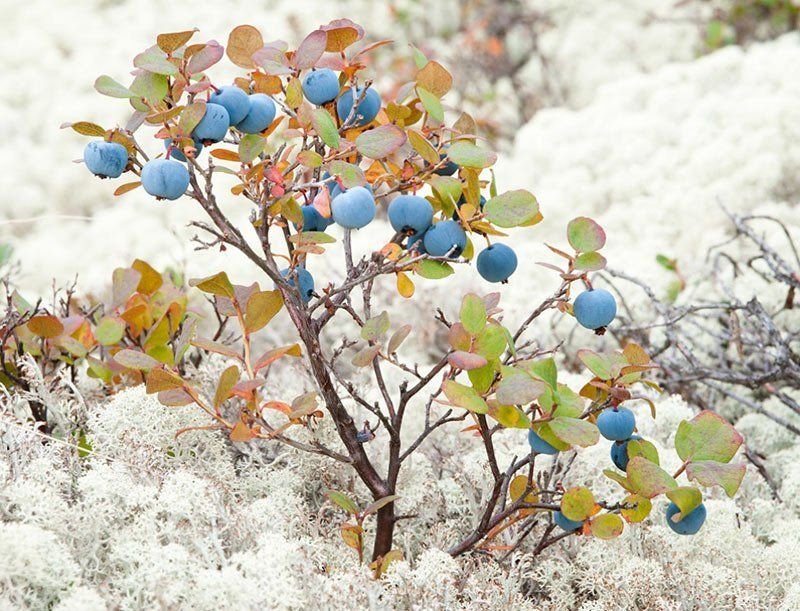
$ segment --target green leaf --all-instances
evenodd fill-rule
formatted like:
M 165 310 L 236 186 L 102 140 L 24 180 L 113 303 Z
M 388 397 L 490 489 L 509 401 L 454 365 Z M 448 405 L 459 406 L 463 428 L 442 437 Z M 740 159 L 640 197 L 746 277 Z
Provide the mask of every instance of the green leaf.
M 241 138 L 238 149 L 240 159 L 244 163 L 250 163 L 257 158 L 263 152 L 267 142 L 267 139 L 258 134 L 246 134 Z
M 485 366 L 475 369 L 468 370 L 468 376 L 473 387 L 478 393 L 482 394 L 488 392 L 492 385 L 496 375 L 498 366 L 497 361 L 487 363 Z
M 414 45 L 410 44 L 412 51 L 412 55 L 417 69 L 421 69 L 427 64 L 428 60 L 422 51 Z
M 659 466 L 660 463 L 658 452 L 654 444 L 643 439 L 641 440 L 632 439 L 628 441 L 627 451 L 629 459 L 635 456 L 641 456 Z
M 178 67 L 172 62 L 168 60 L 166 54 L 157 46 L 152 46 L 143 52 L 135 56 L 133 63 L 137 67 L 152 73 L 172 76 L 178 74 Z
M 473 293 L 469 293 L 463 297 L 460 313 L 460 320 L 465 330 L 470 334 L 475 335 L 481 332 L 486 325 L 487 318 L 487 314 L 485 306 L 481 298 Z
M 358 507 L 354 501 L 344 493 L 333 490 L 329 490 L 325 493 L 328 496 L 329 500 L 347 512 L 354 515 L 359 513 Z
M 675 447 L 678 454 L 683 461 L 714 461 L 724 463 L 729 462 L 736 453 L 743 442 L 743 438 L 730 423 L 717 414 L 705 409 L 689 421 L 683 421 L 679 424 L 675 439 Z
M 315 131 L 327 146 L 333 149 L 338 149 L 340 142 L 340 137 L 335 123 L 329 112 L 323 108 L 316 108 L 311 115 L 311 121 Z
M 716 485 L 721 487 L 729 497 L 733 497 L 737 492 L 746 473 L 746 466 L 743 464 L 729 464 L 712 461 L 694 461 L 687 464 L 686 470 L 687 476 L 690 480 L 697 481 L 700 485 L 708 487 Z
M 583 486 L 569 489 L 565 492 L 561 500 L 561 511 L 564 516 L 570 520 L 582 522 L 596 513 L 597 509 L 595 500 L 591 491 Z
M 416 89 L 418 95 L 423 106 L 426 111 L 436 122 L 441 123 L 444 121 L 444 111 L 440 100 L 432 93 L 423 88 L 418 86 Z
M 600 539 L 607 540 L 615 538 L 622 534 L 624 527 L 624 523 L 622 519 L 619 515 L 612 513 L 604 513 L 591 520 L 590 525 L 590 530 L 592 535 Z
M 588 349 L 581 349 L 577 351 L 577 357 L 594 375 L 602 380 L 609 380 L 613 378 L 612 364 L 609 359 L 605 356 Z
M 550 358 L 533 361 L 525 361 L 522 365 L 529 374 L 546 382 L 553 390 L 557 390 L 557 368 L 554 359 Z
M 415 273 L 423 278 L 432 279 L 441 279 L 449 276 L 454 273 L 454 269 L 449 263 L 442 261 L 436 261 L 428 259 L 423 259 L 417 263 L 414 269 Z
M 214 398 L 214 407 L 219 408 L 230 396 L 231 391 L 239 380 L 240 374 L 239 368 L 235 365 L 232 365 L 224 370 L 219 379 Z
M 637 493 L 647 498 L 652 498 L 669 490 L 676 488 L 677 484 L 674 478 L 654 463 L 640 456 L 636 456 L 629 459 L 627 467 L 627 478 L 630 483 L 632 491 Z
M 299 244 L 330 244 L 336 242 L 336 238 L 324 232 L 316 231 L 304 231 L 290 236 L 289 240 L 294 243 Z
M 450 402 L 457 406 L 472 412 L 485 415 L 488 411 L 488 406 L 482 397 L 472 388 L 458 383 L 452 380 L 446 380 L 443 386 L 443 390 L 445 395 Z
M 575 418 L 581 415 L 584 410 L 584 399 L 565 385 L 558 383 L 557 390 L 553 393 L 553 400 L 557 406 L 553 412 L 553 416 L 570 417 Z
M 499 358 L 505 351 L 507 347 L 507 337 L 503 327 L 496 323 L 489 323 L 480 331 L 475 339 L 474 346 L 474 352 L 480 354 L 488 360 L 493 360 Z
M 106 75 L 102 75 L 95 80 L 94 87 L 100 94 L 116 98 L 127 98 L 136 97 L 136 93 L 135 93 L 112 78 Z
M 104 346 L 109 346 L 118 343 L 124 336 L 126 325 L 125 321 L 119 318 L 107 316 L 103 318 L 97 326 L 95 330 L 95 336 L 98 342 Z
M 596 444 L 599 439 L 599 431 L 595 425 L 587 421 L 576 418 L 563 417 L 559 416 L 554 418 L 548 423 L 551 430 L 558 438 L 572 446 L 577 445 L 583 447 L 588 447 Z
M 530 426 L 530 420 L 526 414 L 520 409 L 512 405 L 496 405 L 490 404 L 489 409 L 489 415 L 504 427 L 509 428 L 528 429 Z
M 357 150 L 366 157 L 373 159 L 383 159 L 389 156 L 402 146 L 407 140 L 405 132 L 396 126 L 391 124 L 386 124 L 363 132 L 356 138 L 355 143 Z
M 453 162 L 462 167 L 477 169 L 483 169 L 494 165 L 497 159 L 496 153 L 479 147 L 472 143 L 464 140 L 460 140 L 453 143 L 447 150 L 447 155 Z
M 440 162 L 439 154 L 432 144 L 428 141 L 422 133 L 416 130 L 408 129 L 407 136 L 409 141 L 416 152 L 426 161 L 433 166 Z
M 606 241 L 606 236 L 604 231 L 601 226 L 591 219 L 586 217 L 578 217 L 569 222 L 567 229 L 567 235 L 570 245 L 578 252 L 589 252 L 596 251 L 603 247 Z
M 390 322 L 388 312 L 384 311 L 378 316 L 367 320 L 360 332 L 361 338 L 367 341 L 377 341 L 387 333 L 390 325 Z
M 252 333 L 264 328 L 281 309 L 283 305 L 283 301 L 281 293 L 277 290 L 269 291 L 257 292 L 251 295 L 247 302 L 245 313 L 245 328 L 247 332 Z
M 463 185 L 459 179 L 451 176 L 446 176 L 432 175 L 427 181 L 439 201 L 448 206 L 448 210 L 454 211 L 456 204 L 462 195 Z
M 526 405 L 536 400 L 545 391 L 545 385 L 543 381 L 535 380 L 525 373 L 521 371 L 519 374 L 507 376 L 505 375 L 498 385 L 496 393 L 497 400 L 504 404 L 511 405 Z
M 314 168 L 321 167 L 323 160 L 322 156 L 316 152 L 311 150 L 304 150 L 297 154 L 297 161 L 307 168 Z
M 145 99 L 152 104 L 162 101 L 168 92 L 168 80 L 167 76 L 148 72 L 143 72 L 136 76 L 131 86 L 131 90 L 137 95 Z
M 674 521 L 679 521 L 699 506 L 702 502 L 702 494 L 699 489 L 689 486 L 680 486 L 666 492 L 666 496 L 679 507 L 680 513 L 675 517 Z
M 364 186 L 367 182 L 364 173 L 358 166 L 340 160 L 336 160 L 329 163 L 326 168 L 330 175 L 340 178 L 345 188 L 348 189 L 357 186 Z
M 631 485 L 626 476 L 622 475 L 615 471 L 611 469 L 604 469 L 603 474 L 614 481 L 618 483 L 627 491 L 631 492 Z
M 621 509 L 622 516 L 630 523 L 636 523 L 641 522 L 648 517 L 652 509 L 652 502 L 646 498 L 636 494 L 630 494 L 623 499 L 623 504 L 633 506 Z
M 605 268 L 607 262 L 604 256 L 594 251 L 592 252 L 585 252 L 580 254 L 575 258 L 574 267 L 579 270 L 586 271 L 598 271 Z
M 491 199 L 484 205 L 484 212 L 486 219 L 498 227 L 509 228 L 523 225 L 537 217 L 539 213 L 539 206 L 536 197 L 527 190 L 521 189 L 506 192 Z
M 197 288 L 204 292 L 225 297 L 232 299 L 236 296 L 233 286 L 228 278 L 226 272 L 220 272 L 212 276 L 200 279 L 193 279 L 189 281 L 189 285 Z

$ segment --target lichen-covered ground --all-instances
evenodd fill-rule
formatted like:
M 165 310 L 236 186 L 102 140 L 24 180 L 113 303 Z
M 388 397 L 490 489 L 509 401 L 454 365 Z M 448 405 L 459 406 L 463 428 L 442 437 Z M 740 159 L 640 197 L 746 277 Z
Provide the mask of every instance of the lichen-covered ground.
M 236 448 L 211 433 L 190 433 L 174 439 L 175 430 L 201 421 L 191 409 L 167 409 L 135 388 L 103 401 L 85 387 L 86 403 L 52 392 L 47 400 L 54 413 L 85 425 L 95 454 L 85 459 L 58 443 L 44 444 L 13 416 L 19 405 L 9 400 L 2 412 L 0 463 L 0 609 L 116 609 L 393 608 L 404 609 L 800 609 L 800 446 L 792 435 L 759 415 L 744 415 L 736 424 L 753 448 L 765 454 L 784 502 L 775 504 L 757 473 L 749 471 L 736 502 L 711 494 L 708 523 L 696 537 L 676 537 L 658 520 L 630 528 L 613 542 L 578 539 L 535 559 L 520 554 L 509 568 L 476 559 L 453 560 L 442 551 L 470 524 L 472 512 L 488 481 L 474 441 L 453 429 L 437 439 L 437 454 L 423 452 L 405 473 L 399 512 L 416 514 L 396 541 L 407 553 L 383 581 L 374 581 L 339 541 L 336 517 L 322 492 L 348 483 L 349 474 L 337 466 L 282 448 Z M 611 0 L 602 3 L 549 0 L 535 5 L 551 12 L 554 25 L 542 42 L 564 87 L 564 98 L 519 130 L 511 152 L 500 157 L 498 180 L 503 188 L 526 187 L 538 195 L 546 221 L 512 242 L 520 254 L 520 271 L 502 292 L 508 319 L 519 319 L 532 302 L 555 289 L 554 276 L 534 264 L 549 257 L 543 242 L 562 243 L 565 223 L 576 215 L 592 216 L 606 227 L 608 263 L 663 288 L 668 279 L 654 259 L 659 252 L 678 259 L 689 280 L 689 294 L 708 290 L 706 250 L 731 233 L 722 208 L 775 215 L 800 239 L 800 84 L 792 68 L 800 65 L 800 37 L 792 35 L 746 48 L 732 47 L 698 58 L 699 33 L 670 0 Z M 78 273 L 83 290 L 103 291 L 114 268 L 137 258 L 185 269 L 189 276 L 207 275 L 224 267 L 238 283 L 252 282 L 254 270 L 234 254 L 194 253 L 184 224 L 194 215 L 190 203 L 156 204 L 140 190 L 114 199 L 108 182 L 92 180 L 72 159 L 80 157 L 83 139 L 57 126 L 71 120 L 125 121 L 121 105 L 93 93 L 92 82 L 101 72 L 124 78 L 130 58 L 160 32 L 195 26 L 222 42 L 232 26 L 252 21 L 272 38 L 296 38 L 292 23 L 306 29 L 338 16 L 350 16 L 380 37 L 392 36 L 390 3 L 350 0 L 339 2 L 193 2 L 0 0 L 6 32 L 0 44 L 0 126 L 5 137 L 0 150 L 0 242 L 10 242 L 23 266 L 16 279 L 26 295 L 47 294 L 54 278 L 64 283 Z M 428 283 L 416 303 L 391 306 L 418 325 L 418 358 L 424 361 L 428 317 L 433 303 L 452 313 L 463 291 L 488 290 L 470 270 L 458 270 L 458 287 Z M 676 397 L 661 397 L 656 422 L 639 409 L 640 431 L 660 447 L 672 447 L 671 431 L 694 410 Z M 607 444 L 580 453 L 569 478 L 604 491 L 597 474 L 607 461 Z M 446 31 L 455 2 L 423 3 L 393 2 L 412 19 L 426 19 Z M 505 458 L 525 451 L 526 439 L 515 432 L 502 433 L 498 449 Z M 290 369 L 270 381 L 276 390 L 303 391 L 302 372 Z M 338 275 L 334 252 L 312 270 L 320 280 Z M 375 246 L 365 231 L 354 240 L 357 252 Z M 199 374 L 208 377 L 224 365 L 212 359 Z M 602 346 L 602 340 L 581 336 L 581 345 Z M 532 60 L 528 78 L 535 83 L 540 70 Z M 244 214 L 233 201 L 224 203 L 233 216 Z M 318 434 L 333 439 L 328 422 Z M 500 106 L 509 84 L 499 83 Z

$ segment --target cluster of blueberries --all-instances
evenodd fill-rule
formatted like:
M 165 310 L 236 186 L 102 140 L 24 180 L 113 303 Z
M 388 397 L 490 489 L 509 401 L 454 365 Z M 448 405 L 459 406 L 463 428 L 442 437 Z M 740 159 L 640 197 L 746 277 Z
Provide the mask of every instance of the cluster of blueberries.
M 629 409 L 622 407 L 614 407 L 602 411 L 597 418 L 596 424 L 601 435 L 612 442 L 610 453 L 611 460 L 620 470 L 625 471 L 629 463 L 628 444 L 631 440 L 641 440 L 641 436 L 633 434 L 636 427 L 635 415 Z M 670 503 L 666 511 L 666 521 L 668 525 L 674 532 L 684 535 L 691 535 L 697 533 L 705 521 L 706 515 L 706 510 L 703 503 L 678 522 L 673 522 L 672 517 L 681 511 L 675 503 Z M 529 443 L 534 452 L 550 455 L 556 454 L 558 450 L 539 436 L 531 429 L 528 435 Z M 573 531 L 582 527 L 583 523 L 569 519 L 559 511 L 553 513 L 553 521 L 561 528 L 567 531 Z

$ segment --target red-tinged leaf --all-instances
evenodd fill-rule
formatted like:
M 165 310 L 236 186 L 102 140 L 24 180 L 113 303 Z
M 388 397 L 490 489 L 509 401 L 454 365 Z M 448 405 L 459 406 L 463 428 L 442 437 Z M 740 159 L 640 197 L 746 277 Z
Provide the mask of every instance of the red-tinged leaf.
M 168 390 L 182 389 L 184 386 L 184 382 L 180 376 L 162 367 L 157 367 L 150 370 L 145 376 L 146 390 L 147 394 L 153 394 Z
M 116 308 L 124 304 L 137 288 L 141 279 L 141 274 L 133 268 L 116 268 L 112 275 L 112 306 Z
M 705 409 L 689 421 L 683 421 L 679 424 L 675 439 L 675 448 L 681 459 L 685 461 L 714 461 L 722 463 L 728 463 L 736 453 L 743 442 L 743 438 L 730 423 L 717 414 Z
M 654 463 L 640 456 L 630 458 L 627 467 L 627 479 L 630 484 L 631 490 L 636 493 L 647 498 L 652 498 L 678 486 L 674 478 Z
M 232 365 L 223 371 L 219 379 L 215 393 L 213 404 L 215 408 L 219 408 L 229 397 L 232 390 L 239 380 L 240 374 L 240 370 L 236 365 Z
M 380 352 L 380 345 L 375 345 L 366 347 L 359 351 L 353 358 L 351 362 L 355 367 L 361 368 L 370 366 L 379 352 Z
M 615 538 L 622 534 L 624 527 L 624 523 L 618 514 L 611 513 L 605 513 L 591 520 L 590 525 L 590 531 L 592 535 L 600 539 L 606 540 Z
M 325 494 L 328 496 L 329 500 L 336 505 L 348 513 L 355 515 L 359 514 L 359 509 L 355 501 L 345 494 L 341 492 L 333 490 L 327 490 Z
M 367 516 L 378 512 L 382 508 L 387 505 L 399 499 L 401 497 L 397 495 L 391 495 L 382 498 L 374 502 L 369 505 L 361 512 L 363 516 Z
M 145 370 L 152 369 L 161 365 L 159 361 L 152 357 L 142 352 L 129 349 L 123 349 L 115 354 L 113 358 L 118 364 L 130 369 Z
M 364 37 L 364 31 L 361 26 L 348 19 L 337 19 L 322 27 L 321 30 L 325 31 L 327 35 L 326 42 L 326 51 L 339 53 L 343 51 L 351 45 Z
M 116 188 L 113 194 L 115 196 L 120 196 L 133 190 L 141 186 L 141 181 L 133 181 L 135 182 L 126 183 Z
M 443 66 L 434 60 L 431 60 L 426 63 L 422 69 L 417 73 L 416 80 L 417 85 L 430 92 L 437 97 L 441 98 L 451 89 L 453 82 L 453 77 Z
M 568 224 L 567 233 L 568 240 L 571 246 L 578 252 L 590 252 L 597 251 L 605 245 L 606 239 L 605 233 L 601 226 L 591 219 L 586 217 L 579 217 L 574 219 Z
M 545 391 L 546 387 L 545 383 L 539 380 L 535 380 L 523 372 L 515 375 L 505 375 L 498 385 L 496 394 L 497 400 L 504 404 L 511 405 L 526 405 L 537 399 Z
M 366 131 L 362 133 L 356 138 L 355 142 L 357 150 L 363 155 L 372 159 L 383 159 L 389 156 L 402 146 L 406 142 L 407 138 L 405 132 L 396 126 L 389 124 L 377 127 Z
M 39 315 L 31 318 L 27 324 L 28 329 L 35 335 L 42 338 L 49 339 L 57 337 L 64 332 L 64 326 L 60 320 L 56 317 L 51 315 Z
M 206 352 L 211 352 L 238 359 L 241 359 L 239 352 L 232 347 L 224 344 L 200 337 L 197 337 L 191 340 L 190 344 Z
M 413 327 L 410 325 L 404 325 L 393 334 L 389 340 L 387 352 L 391 354 L 395 353 L 400 346 L 410 333 Z
M 215 40 L 209 40 L 200 50 L 195 52 L 189 60 L 186 70 L 189 74 L 198 74 L 207 70 L 219 61 L 225 53 L 224 47 Z
M 716 485 L 721 487 L 729 497 L 733 497 L 737 492 L 746 473 L 746 466 L 743 464 L 736 464 L 722 463 L 710 460 L 696 461 L 688 463 L 686 470 L 687 476 L 690 480 L 697 481 L 700 485 L 708 487 Z
M 182 389 L 174 389 L 161 391 L 156 395 L 159 402 L 168 407 L 179 407 L 194 403 L 194 400 L 190 394 L 181 388 Z
M 322 30 L 317 30 L 312 32 L 302 41 L 294 55 L 292 62 L 295 68 L 302 70 L 314 67 L 325 51 L 327 46 L 328 35 L 326 31 Z
M 252 60 L 263 69 L 266 74 L 271 77 L 275 77 L 292 74 L 293 71 L 286 56 L 285 50 L 281 47 L 270 44 L 256 51 L 252 56 Z
M 198 30 L 196 28 L 192 30 L 172 33 L 159 34 L 157 37 L 157 44 L 160 49 L 166 53 L 170 54 L 186 44 Z
M 394 41 L 390 39 L 383 39 L 367 45 L 358 51 L 353 57 L 354 60 L 372 51 L 377 48 L 393 43 Z
M 244 380 L 235 384 L 229 394 L 248 400 L 253 396 L 253 392 L 265 384 L 266 380 L 262 378 L 256 378 L 249 380 Z
M 255 437 L 255 433 L 243 421 L 239 420 L 230 432 L 230 440 L 233 442 L 246 442 L 250 441 Z
M 302 350 L 298 344 L 293 344 L 270 350 L 263 354 L 256 362 L 254 369 L 256 371 L 260 370 L 270 365 L 277 360 L 285 356 L 298 357 L 302 356 Z
M 483 356 L 463 351 L 457 351 L 448 355 L 448 363 L 453 367 L 467 371 L 478 369 L 487 365 L 488 361 Z
M 584 487 L 576 487 L 566 491 L 562 497 L 561 504 L 561 513 L 570 520 L 582 522 L 593 515 L 597 513 L 598 509 L 593 495 L 590 490 Z
M 338 177 L 346 190 L 356 186 L 364 186 L 367 182 L 364 172 L 356 165 L 339 160 L 336 160 L 329 163 L 326 168 L 330 175 Z
M 331 210 L 330 203 L 331 205 L 330 193 L 327 188 L 320 188 L 317 193 L 312 202 L 312 204 L 319 214 L 324 218 L 331 218 Z
M 480 414 L 484 414 L 488 413 L 488 406 L 482 397 L 472 388 L 458 383 L 452 380 L 446 380 L 443 385 L 444 394 L 451 403 L 457 406 L 472 412 Z
M 264 46 L 264 42 L 261 34 L 257 28 L 251 25 L 241 25 L 234 28 L 230 33 L 226 51 L 229 58 L 233 63 L 242 68 L 251 69 L 255 67 L 253 59 L 253 54 Z

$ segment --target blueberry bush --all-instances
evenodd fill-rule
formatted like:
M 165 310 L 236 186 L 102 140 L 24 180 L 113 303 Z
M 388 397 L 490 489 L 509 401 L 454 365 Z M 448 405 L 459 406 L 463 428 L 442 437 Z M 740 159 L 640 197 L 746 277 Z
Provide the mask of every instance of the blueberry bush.
M 148 390 L 169 406 L 196 406 L 208 415 L 208 428 L 238 444 L 261 439 L 317 454 L 350 467 L 369 498 L 331 489 L 327 497 L 348 516 L 341 526 L 342 539 L 380 575 L 403 552 L 395 547 L 395 531 L 403 518 L 394 508 L 403 491 L 397 484 L 404 464 L 436 433 L 451 434 L 455 422 L 484 449 L 492 486 L 470 529 L 448 551 L 455 556 L 475 550 L 501 555 L 535 537 L 534 554 L 572 534 L 607 539 L 649 516 L 654 498 L 664 494 L 671 502 L 664 520 L 681 535 L 697 532 L 705 517 L 702 488 L 717 486 L 733 497 L 744 475 L 745 465 L 732 463 L 743 438 L 721 417 L 707 409 L 678 427 L 674 445 L 682 466 L 673 474 L 662 469 L 656 447 L 637 434 L 635 417 L 625 404 L 647 401 L 659 388 L 647 376 L 655 366 L 639 344 L 623 341 L 622 350 L 606 353 L 581 348 L 576 355 L 587 371 L 585 385 L 572 389 L 560 379 L 556 351 L 540 350 L 528 335 L 536 318 L 554 310 L 575 318 L 587 340 L 614 324 L 616 304 L 613 294 L 592 284 L 591 273 L 605 268 L 603 228 L 587 217 L 574 218 L 566 229 L 566 247 L 547 246 L 563 264 L 543 263 L 554 272 L 555 292 L 536 301 L 520 325 L 506 326 L 498 292 L 464 295 L 457 313 L 436 312 L 435 320 L 447 330 L 448 348 L 427 366 L 403 358 L 403 343 L 415 333 L 411 323 L 394 321 L 377 303 L 377 286 L 391 286 L 401 298 L 411 299 L 421 278 L 442 282 L 473 263 L 486 283 L 517 282 L 519 290 L 531 290 L 515 274 L 518 262 L 512 248 L 501 241 L 512 231 L 529 231 L 543 219 L 536 197 L 526 190 L 499 191 L 491 169 L 498 156 L 483 146 L 473 117 L 443 105 L 454 80 L 446 68 L 412 46 L 413 80 L 379 88 L 369 77 L 369 52 L 391 41 L 366 42 L 362 27 L 342 18 L 309 33 L 295 49 L 282 41 L 266 42 L 253 25 L 236 26 L 224 47 L 215 41 L 193 42 L 197 31 L 166 33 L 133 59 L 134 77 L 128 86 L 103 75 L 94 84 L 98 92 L 129 104 L 132 116 L 124 127 L 106 128 L 84 120 L 68 126 L 91 139 L 84 153 L 86 168 L 101 178 L 131 177 L 114 191 L 117 196 L 141 187 L 157 201 L 194 200 L 198 211 L 199 248 L 235 249 L 250 261 L 259 278 L 249 285 L 235 285 L 224 270 L 188 282 L 212 300 L 217 318 L 239 329 L 236 342 L 200 335 L 195 324 L 184 324 L 185 308 L 144 331 L 100 358 L 99 378 L 112 383 L 116 368 L 138 371 Z M 599 443 L 601 436 L 612 440 L 611 467 L 602 473 L 620 486 L 617 498 L 599 498 L 587 487 L 564 488 L 558 460 L 545 459 Z M 315 383 L 313 392 L 266 395 L 266 375 L 289 359 L 302 359 Z M 68 352 L 80 339 L 53 314 L 26 320 L 28 343 Z M 186 345 L 228 359 L 211 396 L 179 365 Z M 254 340 L 284 309 L 298 341 L 261 351 Z M 504 429 L 528 436 L 530 452 L 502 465 L 493 440 Z M 215 180 L 222 173 L 236 184 L 224 195 L 250 207 L 249 223 L 235 224 L 219 205 Z M 151 272 L 136 275 L 122 271 L 121 303 L 152 299 Z M 341 239 L 343 279 L 334 281 L 315 275 L 316 260 Z M 342 317 L 357 325 L 361 335 L 335 348 L 321 341 L 322 330 Z M 348 356 L 352 365 L 369 372 L 380 401 L 369 401 L 339 366 Z M 226 56 L 241 72 L 232 83 L 217 83 L 209 70 Z M 339 437 L 336 446 L 316 441 L 312 431 L 320 419 L 331 419 Z M 374 245 L 369 256 L 353 257 L 351 234 L 367 229 Z M 406 416 L 412 411 L 424 414 L 424 426 L 408 435 Z M 371 422 L 356 424 L 351 404 L 370 414 Z M 128 328 L 104 318 L 96 323 L 117 333 Z M 395 387 L 387 382 L 390 368 L 403 380 Z M 385 212 L 390 224 L 374 220 Z M 298 429 L 312 432 L 299 440 Z

